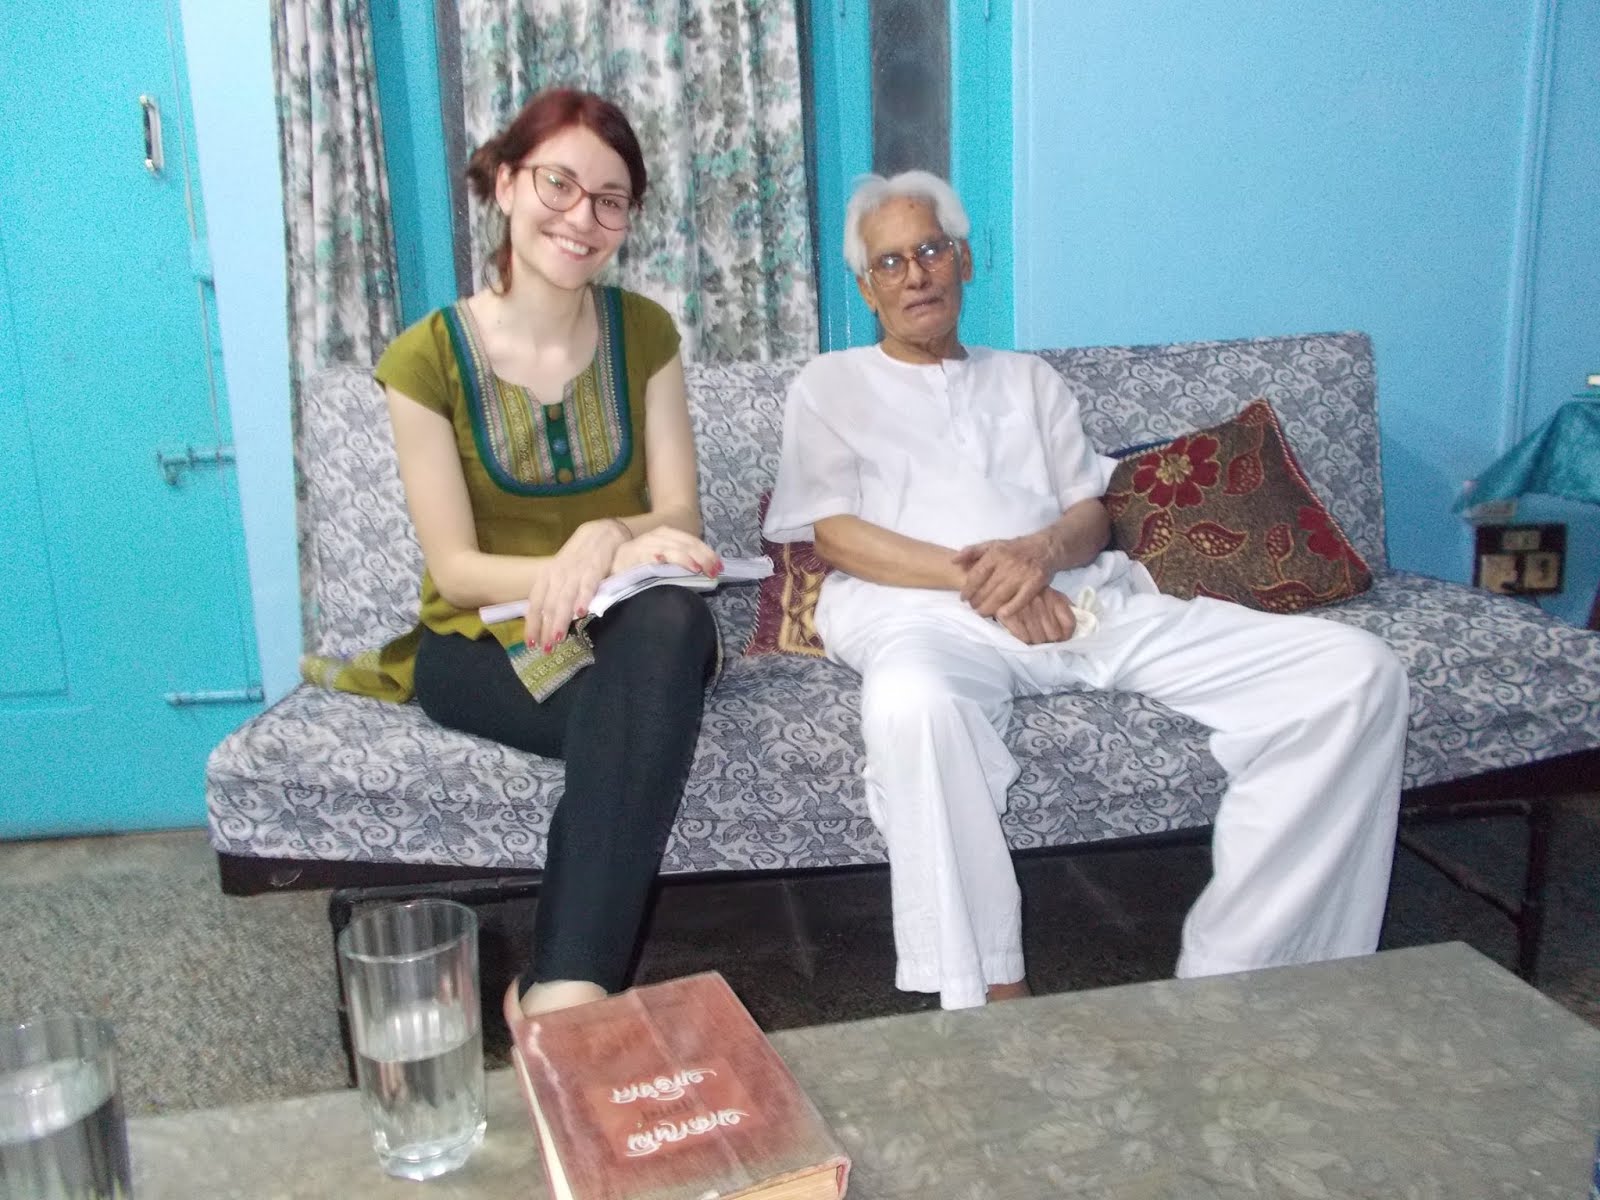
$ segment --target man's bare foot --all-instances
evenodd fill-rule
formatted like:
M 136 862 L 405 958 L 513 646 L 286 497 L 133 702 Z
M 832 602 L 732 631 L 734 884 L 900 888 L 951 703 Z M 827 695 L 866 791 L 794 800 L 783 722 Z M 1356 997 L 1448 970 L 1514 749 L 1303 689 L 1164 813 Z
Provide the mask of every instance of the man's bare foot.
M 987 986 L 986 991 L 987 1001 L 991 1003 L 1025 998 L 1033 995 L 1025 979 L 1011 983 L 997 984 L 991 984 Z
M 598 985 L 590 982 L 565 980 L 536 983 L 518 1000 L 517 995 L 518 981 L 514 979 L 507 989 L 503 1001 L 503 1014 L 508 1026 L 514 1030 L 526 1019 L 541 1014 L 605 998 L 607 993 Z

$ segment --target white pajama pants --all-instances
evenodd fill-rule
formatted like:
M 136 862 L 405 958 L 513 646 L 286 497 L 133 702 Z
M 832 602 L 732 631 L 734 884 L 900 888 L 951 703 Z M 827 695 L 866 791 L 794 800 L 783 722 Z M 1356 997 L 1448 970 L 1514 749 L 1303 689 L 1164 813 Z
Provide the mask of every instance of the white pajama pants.
M 1099 629 L 1065 643 L 1028 648 L 971 613 L 858 582 L 850 595 L 818 611 L 830 655 L 861 673 L 867 805 L 890 850 L 898 988 L 939 993 L 945 1009 L 982 1004 L 987 985 L 1022 979 L 1019 889 L 999 819 L 1018 768 L 1004 741 L 1013 696 L 1047 694 L 1079 687 L 1142 693 L 1212 729 L 1209 749 L 1230 780 L 1214 824 L 1211 879 L 1185 918 L 1177 975 L 1196 976 L 1369 953 L 1376 948 L 1391 869 L 1408 707 L 1405 671 L 1381 639 L 1317 617 L 1268 615 L 1226 602 L 1133 594 L 1114 587 L 1102 595 Z

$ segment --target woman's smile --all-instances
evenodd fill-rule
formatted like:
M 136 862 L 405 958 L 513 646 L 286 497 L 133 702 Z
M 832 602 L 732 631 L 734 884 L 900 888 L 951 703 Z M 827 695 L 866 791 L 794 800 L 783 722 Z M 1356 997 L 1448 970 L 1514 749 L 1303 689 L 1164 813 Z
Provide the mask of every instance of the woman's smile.
M 563 252 L 576 258 L 586 258 L 595 253 L 595 247 L 586 244 L 566 236 L 555 233 L 549 233 L 545 235 Z

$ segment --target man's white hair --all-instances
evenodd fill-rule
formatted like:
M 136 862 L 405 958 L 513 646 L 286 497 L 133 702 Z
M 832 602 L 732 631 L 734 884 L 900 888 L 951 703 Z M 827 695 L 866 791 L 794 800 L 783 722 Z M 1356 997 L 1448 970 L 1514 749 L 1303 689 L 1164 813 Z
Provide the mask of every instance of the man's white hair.
M 921 170 L 908 170 L 887 178 L 872 173 L 858 177 L 846 210 L 844 237 L 844 259 L 855 275 L 862 276 L 868 271 L 867 253 L 861 230 L 862 221 L 891 198 L 904 197 L 925 200 L 932 206 L 936 220 L 946 235 L 958 239 L 966 239 L 970 232 L 970 221 L 961 201 L 949 183 L 933 173 Z

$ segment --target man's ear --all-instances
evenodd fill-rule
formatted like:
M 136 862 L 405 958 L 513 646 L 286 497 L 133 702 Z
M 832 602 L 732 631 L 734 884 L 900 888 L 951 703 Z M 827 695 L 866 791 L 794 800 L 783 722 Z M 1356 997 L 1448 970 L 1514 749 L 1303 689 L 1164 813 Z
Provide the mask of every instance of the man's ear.
M 956 240 L 961 263 L 961 278 L 964 283 L 971 283 L 973 276 L 973 260 L 969 242 L 965 238 Z
M 867 275 L 863 274 L 854 278 L 861 296 L 871 311 L 876 314 L 878 310 L 876 299 Z

